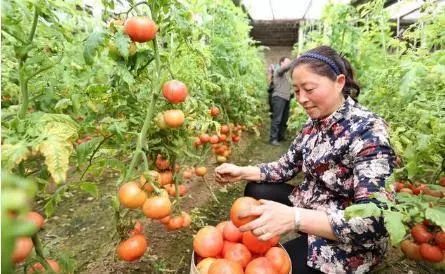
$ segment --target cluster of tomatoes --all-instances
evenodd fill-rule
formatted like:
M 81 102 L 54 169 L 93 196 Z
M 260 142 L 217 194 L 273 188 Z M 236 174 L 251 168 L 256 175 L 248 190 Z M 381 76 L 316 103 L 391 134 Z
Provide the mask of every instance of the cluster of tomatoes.
M 291 267 L 290 258 L 285 250 L 277 245 L 279 241 L 279 235 L 267 241 L 262 241 L 250 231 L 242 232 L 239 229 L 240 226 L 249 222 L 256 218 L 256 216 L 250 216 L 243 218 L 238 217 L 239 212 L 247 209 L 254 205 L 259 205 L 258 200 L 248 197 L 240 197 L 233 204 L 230 211 L 230 221 L 223 221 L 216 226 L 206 226 L 200 229 L 194 237 L 193 246 L 196 257 L 196 268 L 200 274 L 220 274 L 224 273 L 241 274 L 255 274 L 259 273 L 276 274 L 289 274 Z
M 242 130 L 246 130 L 246 127 L 241 125 L 228 124 L 224 124 L 220 126 L 219 134 L 215 133 L 210 135 L 207 133 L 203 133 L 196 137 L 195 136 L 194 146 L 197 148 L 201 148 L 209 143 L 212 147 L 212 151 L 216 158 L 217 163 L 224 163 L 228 161 L 228 157 L 232 154 L 231 145 L 233 143 L 237 143 L 241 140 L 241 136 Z M 212 107 L 211 112 L 213 108 L 217 109 L 216 107 Z
M 403 240 L 400 246 L 402 251 L 406 257 L 412 260 L 419 261 L 425 261 L 431 263 L 439 263 L 444 262 L 445 254 L 445 233 L 437 228 L 430 226 L 426 220 L 424 223 L 419 223 L 414 225 L 411 229 L 411 235 L 413 240 Z
M 19 237 L 16 238 L 12 255 L 12 259 L 13 263 L 17 264 L 23 262 L 31 253 L 34 247 L 31 237 Z M 42 215 L 37 212 L 32 211 L 27 213 L 23 218 L 24 220 L 29 222 L 36 226 L 36 231 L 41 229 L 44 225 L 44 219 Z M 44 267 L 39 261 L 28 268 L 27 273 L 40 273 L 45 271 Z M 51 259 L 47 259 L 47 262 L 52 269 L 56 273 L 60 273 L 61 269 L 57 261 Z
M 426 184 L 421 183 L 417 183 L 413 184 L 408 182 L 401 181 L 397 181 L 396 183 L 395 181 L 395 191 L 397 192 L 406 193 L 414 195 L 421 195 L 419 194 L 426 195 L 441 198 L 445 196 L 444 192 L 443 191 L 430 189 Z M 445 177 L 442 177 L 440 181 L 442 186 L 445 186 Z

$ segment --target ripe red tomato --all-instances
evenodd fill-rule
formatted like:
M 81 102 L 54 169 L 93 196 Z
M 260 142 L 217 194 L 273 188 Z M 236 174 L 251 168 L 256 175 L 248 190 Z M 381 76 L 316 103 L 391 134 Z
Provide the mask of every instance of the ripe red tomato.
M 225 225 L 230 221 L 223 221 L 221 222 L 216 225 L 216 227 L 221 233 L 222 235 L 223 233 L 223 232 Z
M 222 134 L 226 134 L 229 133 L 230 129 L 228 125 L 222 125 L 220 129 L 220 133 Z
M 162 156 L 163 155 L 158 154 L 156 158 L 155 164 L 158 169 L 162 171 L 163 170 L 165 170 L 170 169 L 170 165 L 169 160 Z
M 158 220 L 161 222 L 161 223 L 166 225 L 167 224 L 168 224 L 171 218 L 171 216 L 169 215 L 165 217 Z
M 205 258 L 199 262 L 196 266 L 197 270 L 198 270 L 199 274 L 208 274 L 209 269 L 211 265 L 212 264 L 217 260 L 214 258 Z
M 27 272 L 28 274 L 35 273 L 46 273 L 45 270 L 44 266 L 40 263 L 35 263 L 34 265 L 29 268 Z M 59 265 L 56 260 L 48 259 L 47 261 L 54 273 L 60 273 L 61 270 Z
M 288 274 L 291 268 L 291 262 L 289 257 L 287 253 L 283 248 L 279 247 L 271 247 L 264 256 L 271 262 L 274 267 L 278 272 L 278 274 Z
M 239 263 L 244 269 L 250 261 L 252 257 L 251 253 L 247 248 L 247 247 L 242 244 L 238 243 L 235 243 L 227 248 L 226 252 L 225 250 L 224 258 L 231 261 Z
M 169 221 L 166 225 L 167 229 L 170 230 L 176 230 L 182 228 L 184 223 L 184 220 L 182 216 L 172 216 Z
M 223 238 L 221 233 L 213 226 L 205 226 L 198 231 L 193 241 L 193 247 L 195 252 L 199 255 L 203 257 L 214 257 L 218 255 L 222 251 L 223 245 Z
M 188 91 L 186 86 L 183 82 L 176 80 L 172 80 L 163 84 L 162 89 L 163 95 L 169 102 L 173 104 L 177 104 L 185 101 L 186 98 L 188 94 Z
M 219 137 L 219 142 L 223 142 L 227 140 L 227 135 L 223 134 L 222 133 Z
M 393 184 L 395 184 L 395 191 L 398 192 L 403 188 L 404 188 L 404 183 L 400 181 L 397 181 Z
M 257 216 L 249 216 L 241 218 L 238 217 L 240 212 L 251 209 L 252 207 L 259 206 L 260 202 L 255 199 L 251 197 L 240 197 L 233 203 L 230 212 L 230 218 L 233 224 L 237 227 L 239 227 L 257 218 Z
M 195 170 L 195 174 L 198 176 L 202 177 L 206 175 L 207 173 L 207 168 L 203 166 L 199 166 L 201 167 L 196 167 Z
M 423 260 L 422 259 L 422 257 L 420 253 L 420 246 L 412 241 L 410 240 L 405 240 L 403 241 L 402 241 L 400 246 L 402 251 L 405 255 L 408 258 L 412 260 L 419 261 Z
M 12 261 L 15 263 L 19 263 L 25 260 L 31 252 L 33 247 L 33 243 L 31 238 L 29 237 L 18 237 L 20 238 L 16 238 L 12 255 Z
M 208 274 L 229 274 L 227 273 L 234 274 L 244 274 L 244 273 L 243 269 L 240 264 L 224 259 L 218 259 L 213 263 L 212 263 L 209 269 Z
M 132 41 L 141 43 L 149 41 L 155 38 L 158 28 L 154 21 L 153 21 L 147 17 L 131 17 L 125 22 L 124 31 L 131 39 Z
M 239 242 L 242 238 L 242 232 L 230 221 L 225 224 L 223 231 L 223 235 L 224 239 L 233 242 Z
M 126 261 L 133 261 L 138 259 L 143 256 L 143 255 L 147 249 L 148 245 L 148 243 L 146 239 L 143 235 L 139 234 L 133 236 L 128 239 L 123 241 L 118 245 L 117 249 L 118 257 L 123 260 Z
M 166 171 L 164 172 L 160 172 L 159 175 L 159 184 L 162 185 L 172 184 L 173 182 L 173 173 L 170 171 Z
M 241 137 L 238 135 L 232 135 L 232 142 L 237 143 L 240 141 Z
M 210 136 L 208 134 L 204 133 L 199 136 L 201 143 L 205 144 L 205 143 L 209 142 L 210 138 Z
M 182 211 L 181 214 L 181 215 L 183 219 L 183 223 L 182 227 L 186 227 L 190 226 L 190 225 L 192 221 L 192 220 L 190 216 L 187 212 Z
M 180 110 L 176 109 L 171 109 L 173 110 L 168 110 L 164 112 L 163 117 L 164 115 L 164 120 L 166 124 L 169 128 L 177 128 L 181 126 L 184 123 L 185 119 L 184 113 Z
M 265 257 L 260 257 L 253 259 L 247 266 L 245 270 L 245 274 L 279 274 L 277 270 L 276 270 L 271 262 Z
M 234 242 L 232 242 L 224 240 L 223 247 L 222 251 L 221 252 L 222 257 L 224 257 L 228 249 L 236 243 Z
M 132 209 L 141 207 L 147 198 L 147 194 L 142 190 L 136 182 L 129 182 L 124 184 L 120 187 L 118 195 L 120 203 L 125 207 L 127 208 L 131 208 Z
M 132 230 L 130 230 L 129 234 L 132 236 L 138 234 L 142 234 L 143 230 L 143 226 L 141 222 L 138 220 L 136 220 L 134 227 Z
M 148 198 L 143 205 L 142 210 L 145 216 L 146 216 L 153 219 L 161 219 L 169 215 L 171 211 L 171 207 L 172 205 L 168 197 L 162 196 L 153 196 L 149 198 Z
M 279 240 L 279 236 L 276 236 L 266 241 L 263 241 L 259 239 L 251 232 L 253 231 L 247 231 L 243 233 L 242 243 L 253 253 L 263 254 L 267 252 L 271 247 L 277 244 Z
M 420 244 L 422 243 L 426 243 L 433 239 L 433 235 L 430 233 L 429 233 L 426 226 L 422 224 L 415 224 L 411 229 L 411 234 L 415 241 Z
M 212 135 L 209 140 L 209 141 L 211 144 L 215 144 L 219 143 L 219 137 L 216 135 Z
M 436 246 L 431 245 L 427 243 L 422 243 L 420 246 L 420 253 L 422 256 L 424 260 L 431 262 L 441 262 L 444 257 L 442 250 L 440 250 L 440 248 Z
M 442 232 L 437 232 L 434 237 L 434 240 L 437 245 L 441 250 L 445 250 L 445 232 L 440 231 Z
M 404 193 L 413 194 L 413 191 L 409 188 L 403 187 L 405 188 L 401 188 L 399 192 Z
M 213 106 L 209 109 L 211 110 L 209 111 L 211 116 L 214 117 L 218 116 L 220 112 L 219 108 L 215 106 Z
M 37 212 L 31 211 L 33 212 L 28 212 L 26 216 L 26 220 L 33 222 L 40 230 L 43 227 L 44 223 L 44 219 L 42 215 Z
M 441 177 L 439 180 L 439 184 L 444 187 L 445 187 L 445 176 Z

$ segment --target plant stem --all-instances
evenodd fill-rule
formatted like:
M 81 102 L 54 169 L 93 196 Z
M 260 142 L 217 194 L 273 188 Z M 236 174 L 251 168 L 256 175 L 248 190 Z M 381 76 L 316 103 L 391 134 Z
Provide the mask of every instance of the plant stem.
M 28 44 L 32 43 L 32 41 L 34 37 L 36 30 L 37 25 L 39 16 L 39 10 L 37 6 L 35 8 L 33 23 L 28 39 Z
M 49 271 L 49 273 L 53 273 L 52 269 L 48 262 L 46 260 L 43 254 L 43 248 L 41 244 L 40 240 L 37 233 L 36 233 L 32 236 L 32 240 L 35 250 L 37 256 L 42 259 L 41 262 L 46 271 Z
M 205 184 L 209 190 L 212 196 L 212 197 L 215 201 L 215 202 L 219 203 L 219 201 L 214 193 L 212 188 L 208 182 L 207 181 L 205 175 L 203 176 L 203 180 Z

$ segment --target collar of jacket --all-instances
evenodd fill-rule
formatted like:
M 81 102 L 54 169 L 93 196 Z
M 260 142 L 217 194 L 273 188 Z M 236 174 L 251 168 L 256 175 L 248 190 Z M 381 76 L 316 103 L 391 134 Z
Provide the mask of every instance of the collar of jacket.
M 327 117 L 322 119 L 313 119 L 311 120 L 313 128 L 314 127 L 325 131 L 329 129 L 337 122 L 344 118 L 349 111 L 356 103 L 350 96 L 348 96 L 340 107 L 333 113 Z

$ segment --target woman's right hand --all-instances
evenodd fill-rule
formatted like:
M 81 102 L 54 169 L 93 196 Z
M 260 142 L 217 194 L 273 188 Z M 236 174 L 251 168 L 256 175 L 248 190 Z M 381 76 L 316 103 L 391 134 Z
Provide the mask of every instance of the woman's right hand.
M 215 178 L 217 182 L 221 184 L 225 184 L 234 182 L 239 181 L 242 179 L 243 172 L 242 167 L 232 164 L 225 163 L 215 168 Z

